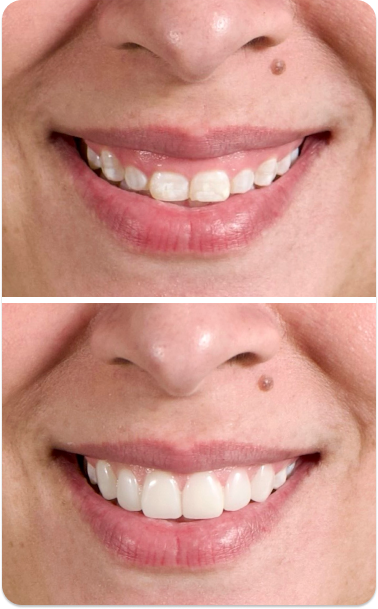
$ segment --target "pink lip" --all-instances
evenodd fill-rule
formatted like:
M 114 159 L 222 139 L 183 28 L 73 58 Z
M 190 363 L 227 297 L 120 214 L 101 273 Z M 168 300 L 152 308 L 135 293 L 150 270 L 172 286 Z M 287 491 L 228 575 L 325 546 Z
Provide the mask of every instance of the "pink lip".
M 288 207 L 293 198 L 295 188 L 302 175 L 311 165 L 314 159 L 327 143 L 326 137 L 310 136 L 305 142 L 301 156 L 289 172 L 268 188 L 257 189 L 243 195 L 235 195 L 223 202 L 200 208 L 191 209 L 157 201 L 145 196 L 122 190 L 101 179 L 91 171 L 79 155 L 75 147 L 62 138 L 57 139 L 57 143 L 72 175 L 78 192 L 90 210 L 94 210 L 100 220 L 126 249 L 141 252 L 183 255 L 216 255 L 239 249 L 249 244 L 280 217 Z
M 130 566 L 163 568 L 200 569 L 231 561 L 245 552 L 255 543 L 269 534 L 285 512 L 285 506 L 301 481 L 307 475 L 313 464 L 308 461 L 303 461 L 286 484 L 270 496 L 266 502 L 260 504 L 252 503 L 237 512 L 224 512 L 219 518 L 203 521 L 182 523 L 149 519 L 140 513 L 129 512 L 106 501 L 92 489 L 78 469 L 74 456 L 66 453 L 60 460 L 72 493 L 74 504 L 85 521 L 89 523 L 94 533 L 115 557 Z

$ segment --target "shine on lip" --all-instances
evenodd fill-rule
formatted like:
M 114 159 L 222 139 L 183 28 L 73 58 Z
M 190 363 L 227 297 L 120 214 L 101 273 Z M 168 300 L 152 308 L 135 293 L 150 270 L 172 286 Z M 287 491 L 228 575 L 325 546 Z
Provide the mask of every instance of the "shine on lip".
M 189 209 L 158 201 L 139 194 L 122 190 L 99 178 L 86 164 L 81 158 L 72 140 L 59 136 L 55 142 L 72 176 L 78 193 L 89 209 L 94 211 L 99 219 L 110 231 L 124 248 L 141 253 L 207 256 L 223 254 L 246 246 L 277 220 L 286 210 L 293 198 L 295 188 L 301 176 L 311 164 L 313 160 L 327 142 L 324 136 L 309 136 L 304 145 L 301 156 L 289 172 L 269 187 L 254 190 L 242 195 L 234 195 L 225 201 L 199 208 Z M 279 140 L 286 139 L 281 135 L 275 138 L 260 139 L 260 143 L 268 141 L 272 145 L 279 145 Z M 235 146 L 236 138 L 231 138 L 233 144 L 222 147 L 221 153 L 230 153 Z M 115 137 L 104 138 L 103 144 L 117 142 Z M 206 148 L 199 146 L 199 156 L 205 149 L 209 151 L 211 143 L 207 142 Z M 163 153 L 167 141 L 163 141 L 159 152 Z M 187 152 L 187 142 L 183 149 Z M 291 139 L 295 139 L 293 133 Z
M 269 497 L 264 503 L 251 503 L 241 510 L 234 512 L 224 512 L 220 517 L 204 521 L 180 522 L 150 519 L 139 513 L 129 512 L 105 500 L 92 489 L 78 469 L 75 456 L 69 453 L 63 453 L 60 462 L 72 493 L 74 504 L 82 517 L 90 526 L 95 535 L 116 558 L 127 565 L 145 568 L 189 569 L 191 571 L 229 562 L 236 559 L 253 545 L 269 534 L 285 512 L 285 507 L 298 486 L 311 469 L 313 462 L 304 460 L 300 462 L 297 469 L 283 486 Z

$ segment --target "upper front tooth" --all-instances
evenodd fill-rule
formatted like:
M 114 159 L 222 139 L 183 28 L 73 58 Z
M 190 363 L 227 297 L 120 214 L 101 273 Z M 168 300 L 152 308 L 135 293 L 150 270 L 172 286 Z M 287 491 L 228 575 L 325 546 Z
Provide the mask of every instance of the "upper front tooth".
M 148 179 L 146 175 L 141 171 L 139 169 L 132 166 L 127 166 L 125 170 L 125 180 L 128 187 L 132 190 L 142 190 L 146 189 Z
M 290 153 L 285 157 L 281 160 L 281 161 L 277 163 L 277 175 L 283 176 L 290 168 L 291 164 L 291 153 Z
M 287 476 L 290 476 L 294 469 L 296 463 L 294 460 L 294 462 L 287 466 Z
M 198 472 L 190 476 L 184 488 L 182 496 L 183 506 L 183 513 L 184 517 L 194 519 L 205 519 L 218 517 L 222 514 L 224 505 L 223 492 L 222 486 L 216 476 L 211 472 Z
M 117 498 L 117 479 L 114 473 L 110 464 L 105 461 L 99 460 L 96 464 L 96 473 L 98 484 L 99 489 L 104 498 L 110 500 Z
M 285 467 L 276 474 L 275 475 L 273 483 L 273 489 L 277 490 L 281 486 L 285 483 L 287 475 L 286 468 L 287 467 Z
M 218 202 L 226 200 L 230 194 L 230 181 L 228 175 L 223 171 L 206 171 L 198 173 L 191 181 L 189 197 L 192 201 L 207 202 Z
M 101 153 L 101 162 L 102 170 L 107 179 L 111 181 L 122 181 L 124 177 L 124 170 L 122 166 L 116 157 L 110 152 L 104 149 Z
M 230 511 L 238 510 L 246 506 L 250 502 L 251 496 L 251 484 L 246 470 L 242 469 L 238 469 L 231 472 L 227 480 L 224 491 L 224 509 Z
M 251 190 L 254 186 L 254 172 L 249 169 L 245 169 L 240 172 L 231 180 L 231 184 L 230 193 L 233 194 L 242 194 Z
M 181 174 L 170 172 L 155 172 L 150 179 L 150 193 L 153 198 L 165 201 L 183 201 L 188 199 L 189 193 L 189 182 L 187 178 Z
M 130 511 L 141 511 L 141 501 L 140 497 L 139 486 L 135 477 L 131 470 L 123 468 L 118 475 L 117 490 L 117 499 L 120 506 Z
M 87 462 L 87 470 L 88 476 L 92 484 L 97 484 L 97 480 L 95 467 L 91 465 L 91 464 Z
M 277 172 L 277 162 L 275 158 L 271 158 L 260 165 L 255 173 L 255 180 L 254 178 L 255 185 L 262 186 L 267 186 L 271 184 L 276 176 Z
M 299 155 L 299 146 L 298 148 L 294 150 L 291 154 L 291 163 L 293 164 L 297 159 Z
M 174 476 L 166 472 L 158 471 L 148 473 L 144 482 L 141 500 L 142 510 L 145 516 L 153 518 L 161 518 L 165 519 L 174 518 L 178 518 L 182 515 L 181 500 L 181 494 L 176 480 Z
M 96 152 L 91 149 L 92 148 L 87 147 L 87 157 L 89 165 L 92 169 L 96 169 L 101 168 L 101 161 L 100 156 L 96 154 Z
M 258 502 L 264 502 L 273 490 L 273 483 L 275 475 L 272 465 L 268 464 L 260 467 L 258 471 L 253 478 L 251 482 L 251 500 Z

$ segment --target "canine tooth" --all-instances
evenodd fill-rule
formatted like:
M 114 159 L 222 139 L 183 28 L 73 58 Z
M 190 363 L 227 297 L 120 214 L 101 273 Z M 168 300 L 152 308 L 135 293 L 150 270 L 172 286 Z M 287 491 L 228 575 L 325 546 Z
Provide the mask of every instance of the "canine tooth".
M 286 471 L 286 467 L 285 467 L 276 474 L 275 475 L 273 482 L 273 489 L 276 490 L 282 486 L 285 483 L 287 475 Z
M 91 464 L 87 462 L 87 473 L 90 480 L 92 484 L 97 484 L 97 480 L 95 467 L 91 465 Z
M 96 464 L 96 474 L 98 482 L 98 486 L 100 491 L 102 495 L 105 499 L 110 500 L 115 499 L 117 495 L 117 480 L 115 475 L 109 463 L 105 461 L 99 460 Z
M 182 516 L 181 499 L 181 494 L 176 480 L 174 476 L 166 472 L 158 471 L 148 473 L 144 482 L 141 499 L 142 510 L 145 516 L 153 518 L 161 518 L 165 519 L 174 518 L 178 518 Z
M 164 201 L 183 201 L 188 199 L 189 193 L 189 182 L 187 178 L 180 174 L 172 172 L 155 172 L 150 179 L 149 189 L 152 197 Z
M 281 176 L 285 174 L 290 168 L 291 164 L 291 153 L 290 153 L 280 161 L 277 164 L 277 175 Z
M 294 462 L 289 465 L 288 465 L 286 470 L 287 472 L 287 477 L 289 477 L 293 471 L 295 467 L 296 462 Z
M 135 477 L 131 470 L 123 468 L 118 475 L 117 488 L 117 496 L 118 504 L 123 508 L 129 511 L 141 511 L 141 501 L 140 497 L 139 486 Z
M 253 478 L 251 482 L 251 499 L 257 502 L 261 502 L 265 501 L 273 490 L 273 482 L 275 474 L 272 466 L 269 464 L 261 466 Z
M 212 472 L 198 472 L 190 476 L 185 486 L 182 494 L 183 512 L 184 517 L 194 519 L 206 519 L 218 517 L 222 514 L 224 502 L 223 495 L 223 490 L 219 481 Z
M 260 165 L 256 171 L 254 181 L 255 185 L 260 186 L 268 186 L 272 183 L 276 176 L 277 172 L 277 162 L 275 158 L 271 158 Z
M 146 189 L 147 184 L 148 180 L 146 175 L 138 169 L 132 166 L 127 166 L 124 173 L 125 180 L 127 185 L 129 189 L 139 191 L 137 190 L 142 190 Z
M 89 166 L 93 169 L 97 169 L 101 168 L 101 160 L 99 155 L 89 147 L 87 147 L 87 157 Z
M 123 180 L 124 176 L 124 170 L 122 166 L 116 157 L 110 152 L 104 149 L 101 153 L 101 162 L 102 170 L 107 179 L 115 182 Z
M 244 169 L 235 176 L 231 181 L 230 194 L 242 194 L 247 192 L 254 187 L 254 172 L 249 169 Z
M 291 154 L 291 164 L 293 164 L 297 159 L 299 155 L 299 146 L 298 148 L 294 150 Z
M 238 469 L 231 472 L 227 480 L 224 490 L 224 509 L 230 511 L 238 510 L 246 506 L 251 501 L 251 484 L 246 470 L 242 469 Z
M 219 171 L 208 171 L 197 173 L 191 181 L 189 197 L 190 197 L 191 201 L 206 202 L 218 202 L 226 200 L 230 194 L 230 181 L 228 175 L 223 171 Z

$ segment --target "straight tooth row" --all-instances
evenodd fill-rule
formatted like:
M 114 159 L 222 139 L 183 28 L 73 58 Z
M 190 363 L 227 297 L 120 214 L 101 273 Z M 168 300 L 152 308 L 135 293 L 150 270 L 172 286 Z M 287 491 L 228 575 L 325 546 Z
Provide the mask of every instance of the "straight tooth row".
M 166 519 L 176 519 L 182 516 L 191 519 L 208 519 L 220 516 L 224 510 L 235 511 L 245 507 L 250 501 L 263 502 L 268 498 L 272 491 L 281 487 L 294 470 L 295 461 L 275 474 L 271 464 L 261 466 L 251 481 L 246 470 L 242 468 L 236 468 L 229 475 L 224 488 L 213 472 L 198 472 L 189 476 L 181 493 L 174 475 L 168 472 L 156 470 L 147 473 L 141 489 L 132 471 L 127 468 L 121 469 L 117 478 L 108 462 L 99 459 L 95 467 L 87 462 L 88 476 L 92 484 L 97 484 L 103 497 L 108 500 L 116 499 L 121 507 L 129 511 L 143 511 L 144 515 L 151 518 Z
M 117 184 L 124 190 L 141 191 L 147 191 L 155 199 L 167 202 L 180 202 L 189 200 L 192 206 L 224 201 L 232 194 L 243 194 L 255 188 L 269 186 L 277 176 L 282 176 L 288 171 L 299 155 L 299 147 L 280 161 L 275 158 L 269 159 L 260 165 L 255 172 L 250 169 L 244 169 L 230 180 L 226 172 L 219 170 L 199 172 L 190 181 L 183 175 L 178 173 L 157 171 L 149 178 L 136 167 L 129 166 L 124 169 L 115 155 L 106 150 L 101 151 L 101 156 L 87 146 L 87 157 L 89 166 L 94 170 L 101 169 L 106 179 Z

